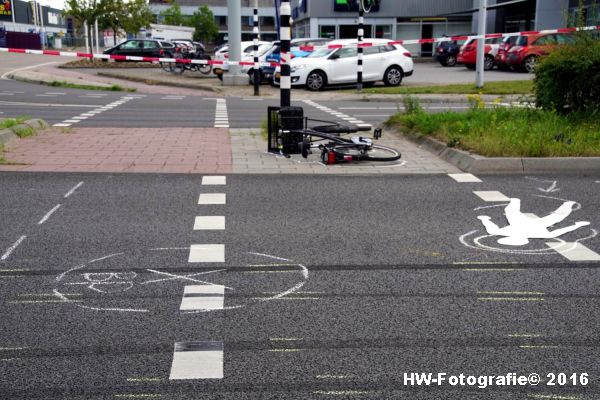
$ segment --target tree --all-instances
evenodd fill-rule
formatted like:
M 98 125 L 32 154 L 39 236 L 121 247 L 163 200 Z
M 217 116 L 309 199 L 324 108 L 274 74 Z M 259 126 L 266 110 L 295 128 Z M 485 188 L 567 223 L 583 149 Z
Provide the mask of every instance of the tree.
M 146 0 L 131 0 L 124 4 L 123 12 L 121 16 L 121 26 L 126 32 L 134 34 L 138 32 L 143 28 L 148 27 L 153 22 L 154 16 L 147 3 Z
M 195 29 L 193 36 L 194 40 L 202 42 L 206 44 L 216 38 L 219 32 L 219 27 L 215 20 L 214 16 L 210 9 L 205 5 L 203 5 L 192 15 L 192 25 Z
M 73 17 L 73 18 L 79 26 L 83 26 L 85 20 L 89 24 L 91 24 L 102 15 L 102 10 L 100 4 L 100 0 L 66 0 L 63 15 Z
M 160 13 L 160 14 L 163 19 L 163 23 L 167 25 L 171 25 L 180 26 L 185 24 L 186 19 L 182 12 L 180 7 L 178 3 L 173 3 L 168 9 Z

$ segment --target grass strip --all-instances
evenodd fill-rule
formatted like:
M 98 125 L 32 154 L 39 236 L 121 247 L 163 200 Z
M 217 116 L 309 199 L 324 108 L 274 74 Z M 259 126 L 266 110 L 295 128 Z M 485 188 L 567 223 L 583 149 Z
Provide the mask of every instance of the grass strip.
M 516 81 L 507 81 L 489 82 L 485 84 L 484 88 L 478 88 L 472 84 L 459 84 L 443 85 L 421 86 L 376 87 L 364 89 L 363 92 L 366 94 L 467 94 L 502 95 L 508 95 L 529 94 L 533 93 L 533 80 L 518 80 Z
M 0 129 L 12 128 L 12 127 L 23 123 L 31 118 L 30 116 L 22 115 L 24 116 L 19 116 L 15 118 L 8 118 L 0 121 Z
M 134 88 L 123 88 L 122 86 L 114 84 L 108 87 L 99 86 L 93 85 L 77 84 L 71 83 L 64 81 L 53 81 L 48 83 L 48 86 L 55 87 L 67 88 L 76 89 L 90 90 L 107 91 L 116 91 L 120 92 L 125 91 L 130 92 L 134 92 L 137 90 Z
M 447 112 L 432 114 L 417 112 L 410 114 L 397 114 L 389 119 L 387 125 L 397 127 L 406 134 L 419 137 L 425 135 L 434 137 L 450 147 L 455 147 L 489 157 L 583 157 L 600 156 L 600 112 L 593 113 L 564 115 L 553 112 L 536 109 L 495 107 L 490 109 L 473 109 L 467 112 Z

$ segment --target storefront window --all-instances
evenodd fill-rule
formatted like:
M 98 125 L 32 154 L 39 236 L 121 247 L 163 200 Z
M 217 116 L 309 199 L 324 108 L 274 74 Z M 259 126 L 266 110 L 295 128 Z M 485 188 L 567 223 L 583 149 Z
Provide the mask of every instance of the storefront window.
M 336 37 L 336 27 L 333 25 L 320 25 L 319 28 L 319 37 L 324 38 L 335 39 Z
M 375 38 L 392 39 L 392 26 L 390 25 L 376 25 L 375 28 Z

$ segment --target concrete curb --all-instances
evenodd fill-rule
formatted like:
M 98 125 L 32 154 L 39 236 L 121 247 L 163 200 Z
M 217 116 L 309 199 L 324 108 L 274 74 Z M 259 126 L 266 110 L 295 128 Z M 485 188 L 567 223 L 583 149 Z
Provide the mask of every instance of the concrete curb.
M 50 86 L 48 84 L 54 81 L 63 81 L 69 83 L 69 84 L 94 86 L 102 88 L 110 89 L 112 85 L 96 82 L 87 81 L 81 80 L 77 80 L 66 77 L 53 77 L 49 75 L 41 74 L 37 73 L 36 72 L 34 76 L 30 71 L 21 71 L 7 75 L 7 78 L 17 81 L 28 83 L 40 84 Z
M 410 96 L 417 99 L 422 103 L 431 103 L 468 104 L 468 94 L 411 94 Z M 340 98 L 340 100 L 351 101 L 374 102 L 397 102 L 401 103 L 403 99 L 406 95 L 395 94 L 391 95 L 364 95 L 352 97 L 348 97 Z M 500 99 L 504 102 L 510 103 L 518 101 L 523 98 L 523 95 L 483 95 L 481 100 L 487 103 L 492 103 Z
M 134 82 L 144 83 L 150 85 L 157 85 L 175 87 L 179 87 L 189 89 L 196 89 L 214 92 L 217 93 L 221 93 L 220 89 L 214 86 L 197 84 L 192 85 L 176 82 L 172 82 L 160 80 L 149 79 L 141 77 L 124 76 L 119 74 L 108 72 L 97 72 L 98 76 L 108 77 L 118 79 Z
M 48 128 L 49 126 L 44 120 L 38 119 L 32 119 L 23 122 L 22 124 L 15 125 L 10 128 L 7 128 L 0 130 L 0 143 L 7 145 L 19 138 L 19 137 L 15 132 L 21 129 L 25 128 L 29 128 L 33 129 L 34 133 L 40 130 Z
M 496 158 L 486 157 L 449 147 L 437 140 L 429 137 L 414 138 L 407 135 L 403 135 L 439 157 L 465 172 L 476 173 L 497 173 L 516 174 L 539 173 L 600 173 L 600 157 L 568 157 L 546 158 L 518 157 L 500 157 Z M 401 132 L 395 131 L 401 136 Z

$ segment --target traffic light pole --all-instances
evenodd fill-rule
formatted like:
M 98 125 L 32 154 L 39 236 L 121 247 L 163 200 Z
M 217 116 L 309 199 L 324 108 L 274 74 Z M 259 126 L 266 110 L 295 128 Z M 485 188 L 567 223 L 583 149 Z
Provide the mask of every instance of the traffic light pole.
M 290 23 L 291 9 L 289 0 L 282 0 L 280 10 L 280 41 L 281 45 L 280 54 L 280 107 L 289 107 L 291 104 L 291 81 L 290 52 L 291 30 Z
M 253 77 L 254 95 L 259 97 L 261 78 L 261 73 L 259 64 L 258 49 L 259 34 L 258 19 L 258 0 L 254 0 L 253 28 L 253 40 L 254 62 Z
M 358 40 L 357 53 L 358 57 L 357 78 L 357 91 L 362 93 L 363 85 L 363 47 L 362 47 L 364 36 L 364 10 L 362 6 L 361 2 L 359 2 L 358 33 Z

